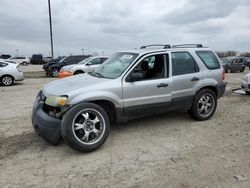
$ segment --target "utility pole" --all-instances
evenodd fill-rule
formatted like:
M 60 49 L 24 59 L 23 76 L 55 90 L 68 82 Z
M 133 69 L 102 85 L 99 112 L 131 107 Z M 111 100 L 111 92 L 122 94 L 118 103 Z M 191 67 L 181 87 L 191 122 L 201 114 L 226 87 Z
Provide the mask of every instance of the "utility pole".
M 16 49 L 16 57 L 18 57 L 18 49 Z
M 54 58 L 53 45 L 53 39 L 52 28 L 51 15 L 51 11 L 50 0 L 48 0 L 48 6 L 49 12 L 49 16 L 50 30 L 50 34 L 51 48 L 51 54 L 52 58 Z
M 84 49 L 80 49 L 82 50 L 82 55 L 84 55 Z

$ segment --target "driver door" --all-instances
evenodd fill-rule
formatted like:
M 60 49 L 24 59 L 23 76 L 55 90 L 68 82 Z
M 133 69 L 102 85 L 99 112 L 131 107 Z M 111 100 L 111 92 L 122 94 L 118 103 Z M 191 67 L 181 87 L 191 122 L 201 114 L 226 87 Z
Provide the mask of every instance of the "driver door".
M 122 82 L 123 88 L 123 100 L 124 110 L 125 116 L 132 117 L 139 117 L 165 111 L 167 106 L 170 105 L 171 100 L 172 84 L 172 78 L 169 78 L 169 55 L 165 53 L 166 54 L 159 54 L 151 55 L 147 56 L 140 60 L 124 78 Z M 141 80 L 137 81 L 128 81 L 128 78 L 134 73 L 138 73 L 143 76 Z

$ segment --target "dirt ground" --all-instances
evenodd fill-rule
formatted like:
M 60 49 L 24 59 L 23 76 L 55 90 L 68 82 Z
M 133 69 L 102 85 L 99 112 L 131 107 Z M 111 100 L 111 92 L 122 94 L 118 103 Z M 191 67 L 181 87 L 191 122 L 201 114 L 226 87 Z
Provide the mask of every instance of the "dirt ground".
M 11 87 L 0 87 L 0 187 L 86 187 L 90 188 L 97 187 L 177 187 L 181 188 L 196 187 L 243 187 L 250 188 L 250 97 L 238 94 L 232 94 L 231 89 L 238 87 L 242 77 L 248 70 L 243 73 L 234 73 L 225 75 L 228 83 L 226 95 L 219 100 L 217 111 L 211 120 L 203 122 L 194 121 L 184 112 L 169 113 L 137 120 L 122 125 L 112 126 L 110 135 L 105 144 L 99 149 L 90 153 L 80 153 L 71 149 L 62 141 L 58 147 L 52 146 L 34 133 L 31 123 L 31 110 L 37 93 L 43 85 L 54 79 L 43 77 L 40 66 L 31 66 L 23 67 L 26 74 L 26 80 Z

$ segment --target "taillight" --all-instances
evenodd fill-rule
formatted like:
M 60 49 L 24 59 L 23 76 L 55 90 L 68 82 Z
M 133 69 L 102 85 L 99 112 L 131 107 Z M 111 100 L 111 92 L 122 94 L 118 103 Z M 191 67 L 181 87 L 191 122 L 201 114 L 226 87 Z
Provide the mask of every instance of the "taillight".
M 222 74 L 222 80 L 225 80 L 225 71 L 223 67 Z

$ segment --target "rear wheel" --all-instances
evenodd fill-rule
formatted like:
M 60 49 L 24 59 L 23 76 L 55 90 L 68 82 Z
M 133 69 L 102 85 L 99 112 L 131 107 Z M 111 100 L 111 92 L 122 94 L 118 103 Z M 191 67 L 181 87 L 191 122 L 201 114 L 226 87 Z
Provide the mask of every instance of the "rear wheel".
M 216 109 L 217 105 L 217 98 L 215 92 L 210 89 L 202 89 L 197 93 L 195 97 L 191 108 L 189 111 L 190 116 L 196 120 L 201 121 L 207 120 L 211 118 L 213 115 Z
M 226 68 L 225 71 L 227 73 L 231 73 L 231 69 L 230 68 Z
M 250 91 L 245 91 L 246 93 L 246 95 L 250 95 Z
M 240 70 L 240 72 L 244 72 L 245 71 L 245 67 L 242 67 Z
M 27 61 L 26 63 L 25 61 L 21 63 L 22 65 L 27 66 Z
M 75 72 L 74 75 L 83 74 L 84 72 L 79 70 Z
M 68 111 L 65 115 L 62 122 L 62 136 L 68 145 L 73 148 L 79 151 L 86 152 L 97 149 L 99 147 L 104 143 L 107 138 L 109 134 L 110 126 L 109 119 L 105 111 L 99 106 L 95 104 L 91 103 L 83 103 L 78 105 L 77 105 Z
M 14 82 L 14 78 L 12 76 L 6 75 L 1 77 L 1 81 L 2 85 L 7 86 L 9 86 L 13 84 Z

